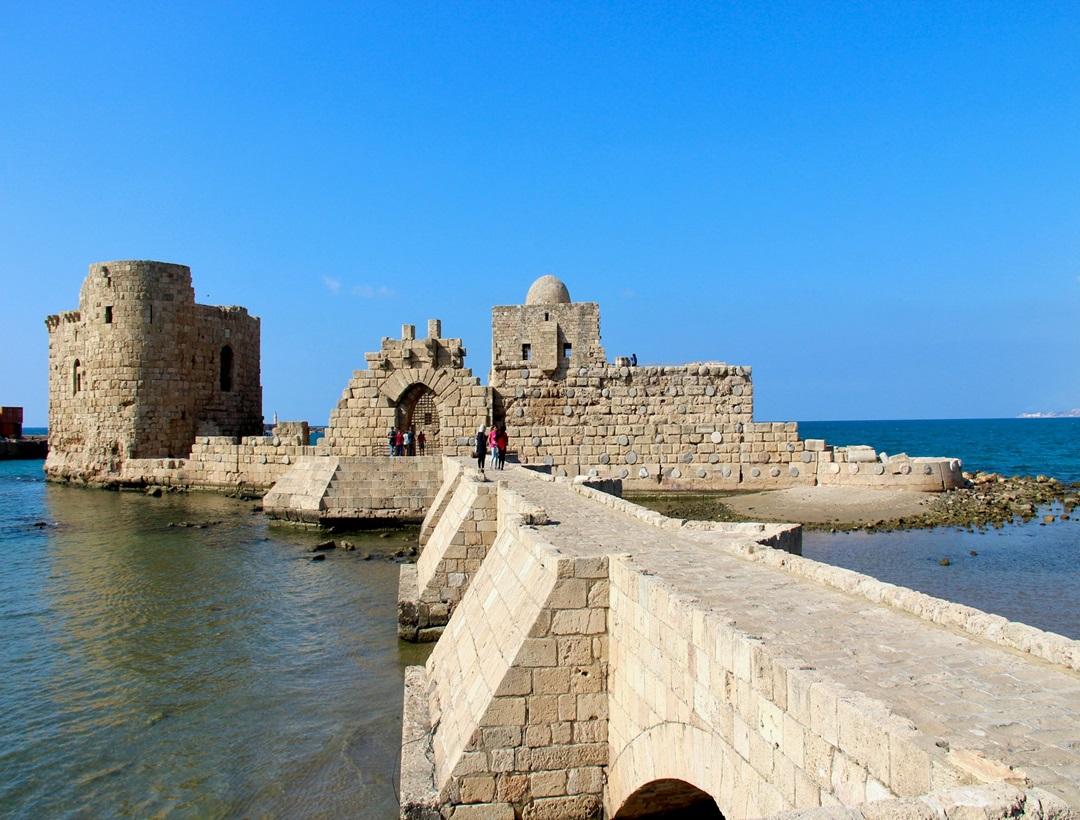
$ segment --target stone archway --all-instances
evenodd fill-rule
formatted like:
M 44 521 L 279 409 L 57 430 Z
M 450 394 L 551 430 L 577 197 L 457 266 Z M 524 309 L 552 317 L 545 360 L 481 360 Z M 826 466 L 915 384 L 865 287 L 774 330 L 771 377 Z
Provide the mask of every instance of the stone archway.
M 440 452 L 440 424 L 436 393 L 427 385 L 418 381 L 406 388 L 397 401 L 395 412 L 395 427 L 403 431 L 413 428 L 417 434 L 423 432 L 426 440 L 425 454 L 430 455 Z M 419 454 L 418 447 L 415 453 Z
M 725 820 L 715 800 L 706 792 L 683 780 L 666 777 L 646 783 L 629 796 L 614 816 L 614 820 L 671 820 L 681 818 L 688 820 Z

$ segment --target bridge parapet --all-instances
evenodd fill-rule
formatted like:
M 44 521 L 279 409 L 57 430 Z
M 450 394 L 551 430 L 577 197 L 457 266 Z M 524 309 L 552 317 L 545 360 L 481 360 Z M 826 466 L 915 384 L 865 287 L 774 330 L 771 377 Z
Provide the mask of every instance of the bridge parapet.
M 1080 679 L 1072 663 L 1076 642 L 1025 627 L 1027 653 L 979 613 L 970 617 L 926 596 L 914 600 L 871 579 L 820 565 L 774 547 L 797 547 L 798 527 L 690 523 L 669 519 L 586 487 L 510 468 L 496 482 L 497 515 L 494 539 L 425 667 L 408 672 L 402 767 L 403 817 L 591 817 L 637 818 L 647 808 L 695 808 L 705 799 L 726 818 L 768 816 L 798 810 L 858 806 L 862 817 L 888 816 L 887 806 L 936 805 L 928 796 L 990 783 L 1017 789 L 1030 816 L 1063 816 L 1061 806 L 1080 806 L 1080 752 L 1064 739 L 1080 735 Z

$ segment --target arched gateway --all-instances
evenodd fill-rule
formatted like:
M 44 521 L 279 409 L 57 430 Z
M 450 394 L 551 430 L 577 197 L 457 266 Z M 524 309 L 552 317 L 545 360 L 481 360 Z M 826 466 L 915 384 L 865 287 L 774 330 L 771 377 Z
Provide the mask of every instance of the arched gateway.
M 368 369 L 355 371 L 330 419 L 326 434 L 320 442 L 320 451 L 336 455 L 353 456 L 386 455 L 388 429 L 424 431 L 427 454 L 468 456 L 477 427 L 487 421 L 488 391 L 464 364 L 465 351 L 459 339 L 442 339 L 440 322 L 429 322 L 427 339 L 416 339 L 414 325 L 404 325 L 401 340 L 384 338 L 380 350 L 366 355 Z
M 402 395 L 397 402 L 395 422 L 396 429 L 405 431 L 412 429 L 418 435 L 423 432 L 426 441 L 425 454 L 439 454 L 441 441 L 437 397 L 434 391 L 424 383 L 413 383 Z

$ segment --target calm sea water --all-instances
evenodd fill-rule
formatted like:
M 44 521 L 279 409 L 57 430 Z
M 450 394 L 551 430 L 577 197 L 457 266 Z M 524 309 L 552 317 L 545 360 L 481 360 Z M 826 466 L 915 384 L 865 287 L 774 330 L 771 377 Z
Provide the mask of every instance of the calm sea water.
M 804 555 L 922 591 L 928 594 L 961 602 L 1080 640 L 1080 509 L 1067 521 L 1060 520 L 1061 507 L 1044 508 L 1036 521 L 976 533 L 952 528 L 889 533 L 804 533 Z M 1054 419 L 810 422 L 799 423 L 803 437 L 824 438 L 834 445 L 869 444 L 884 452 L 960 457 L 966 470 L 984 470 L 1010 475 L 1050 475 L 1067 482 L 1080 482 L 1080 418 Z M 1044 525 L 1041 519 L 1044 514 L 1055 514 L 1055 523 Z M 950 566 L 939 565 L 942 558 L 949 558 Z
M 367 536 L 357 552 L 336 552 L 315 564 L 304 551 L 315 536 L 272 528 L 246 504 L 209 494 L 149 496 L 46 485 L 41 481 L 41 461 L 0 461 L 0 785 L 0 816 L 27 818 L 51 816 L 172 816 L 397 817 L 396 786 L 403 667 L 421 660 L 424 650 L 397 642 L 394 611 L 399 567 L 390 561 L 362 560 L 362 551 L 392 552 L 415 535 Z M 220 521 L 204 529 L 168 527 L 180 522 Z
M 961 458 L 965 470 L 993 471 L 1007 475 L 1049 475 L 1068 482 L 1080 482 L 1080 418 L 1054 419 L 1004 419 L 799 422 L 800 435 L 805 438 L 823 438 L 832 445 L 867 444 L 890 454 L 905 452 L 913 456 L 944 456 Z

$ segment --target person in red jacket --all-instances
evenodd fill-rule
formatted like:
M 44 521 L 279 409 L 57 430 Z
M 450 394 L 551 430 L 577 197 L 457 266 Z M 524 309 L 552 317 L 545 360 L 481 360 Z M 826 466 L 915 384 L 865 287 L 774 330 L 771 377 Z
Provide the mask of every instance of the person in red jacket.
M 503 470 L 505 466 L 506 452 L 508 444 L 508 436 L 505 425 L 500 425 L 496 434 L 497 454 L 497 469 Z

